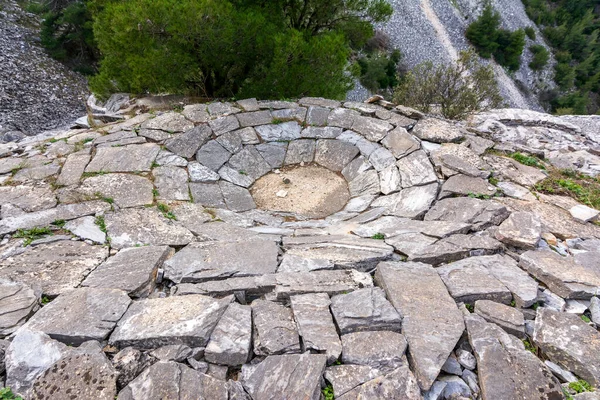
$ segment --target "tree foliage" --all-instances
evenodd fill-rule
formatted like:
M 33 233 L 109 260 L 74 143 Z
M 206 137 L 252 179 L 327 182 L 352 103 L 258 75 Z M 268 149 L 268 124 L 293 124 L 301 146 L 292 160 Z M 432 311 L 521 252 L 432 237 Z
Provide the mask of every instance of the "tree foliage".
M 540 45 L 533 45 L 529 48 L 533 56 L 533 60 L 529 63 L 529 67 L 533 70 L 538 71 L 543 69 L 547 64 L 549 60 L 550 55 L 548 51 L 544 46 Z
M 597 12 L 597 8 L 600 2 L 595 0 L 523 0 L 528 15 L 539 27 L 545 38 L 551 46 L 557 62 L 554 79 L 561 91 L 551 101 L 553 111 L 564 113 L 598 113 L 600 108 L 600 45 L 598 38 L 600 31 L 600 23 Z
M 484 58 L 490 58 L 493 56 L 496 61 L 510 70 L 514 71 L 518 69 L 520 65 L 520 57 L 523 51 L 525 44 L 525 31 L 521 29 L 511 32 L 500 28 L 500 14 L 496 11 L 488 0 L 481 15 L 478 19 L 469 25 L 466 31 L 466 37 L 476 48 L 480 56 Z
M 454 119 L 461 118 L 472 112 L 483 109 L 498 107 L 502 104 L 502 98 L 491 66 L 478 64 L 476 54 L 472 51 L 460 52 L 460 56 L 455 64 L 434 66 L 430 61 L 417 66 L 403 77 L 394 94 L 394 102 L 417 108 L 428 113 L 433 105 L 439 105 L 442 114 L 447 118 Z

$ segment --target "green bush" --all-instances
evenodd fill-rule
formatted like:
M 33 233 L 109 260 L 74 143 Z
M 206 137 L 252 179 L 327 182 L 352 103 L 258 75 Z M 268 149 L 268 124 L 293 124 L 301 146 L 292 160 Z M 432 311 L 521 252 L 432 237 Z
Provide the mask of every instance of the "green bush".
M 547 65 L 550 55 L 548 51 L 544 46 L 540 45 L 533 45 L 529 48 L 533 55 L 533 59 L 529 64 L 530 69 L 538 71 L 541 70 Z
M 493 108 L 501 106 L 502 100 L 492 66 L 478 64 L 476 55 L 473 51 L 461 52 L 458 62 L 452 64 L 434 66 L 430 61 L 419 65 L 402 77 L 401 82 L 396 88 L 394 94 L 394 102 L 417 108 L 424 112 L 429 112 L 432 105 L 440 105 L 441 113 L 447 118 L 453 119 L 462 118 L 472 112 L 488 108 Z
M 300 2 L 285 0 L 130 0 L 125 2 L 114 0 L 96 0 L 97 12 L 94 23 L 94 34 L 102 56 L 99 74 L 90 80 L 91 89 L 102 97 L 117 91 L 137 93 L 158 92 L 180 93 L 212 97 L 252 96 L 262 98 L 280 98 L 304 96 L 321 96 L 342 99 L 351 85 L 351 76 L 347 72 L 348 62 L 354 46 L 363 46 L 373 34 L 373 23 L 385 21 L 393 12 L 386 0 L 308 0 Z
M 534 28 L 530 26 L 529 26 L 524 29 L 524 30 L 526 34 L 529 39 L 534 40 L 536 39 L 536 33 Z
M 363 86 L 372 92 L 384 94 L 388 89 L 393 88 L 399 84 L 397 68 L 401 58 L 400 52 L 396 50 L 389 55 L 385 52 L 376 52 L 362 57 L 358 59 L 358 63 L 360 70 L 360 81 Z
M 521 29 L 511 32 L 503 29 L 499 29 L 500 23 L 500 14 L 494 10 L 490 2 L 487 1 L 481 16 L 475 21 L 469 25 L 466 31 L 466 37 L 475 47 L 481 57 L 486 58 L 493 57 L 499 64 L 504 66 L 513 71 L 518 69 L 520 65 L 520 57 L 523 51 L 525 44 L 525 31 Z

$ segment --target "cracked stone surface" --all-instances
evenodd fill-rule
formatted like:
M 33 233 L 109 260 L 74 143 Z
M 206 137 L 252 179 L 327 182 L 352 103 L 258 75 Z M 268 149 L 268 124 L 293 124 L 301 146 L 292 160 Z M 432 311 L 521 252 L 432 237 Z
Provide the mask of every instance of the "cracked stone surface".
M 568 196 L 540 192 L 536 185 L 557 169 L 571 168 L 586 176 L 598 176 L 598 125 L 592 117 L 546 115 L 525 110 L 505 109 L 476 113 L 466 121 L 446 121 L 374 98 L 368 104 L 307 97 L 296 101 L 245 100 L 183 105 L 183 112 L 153 110 L 156 104 L 167 105 L 162 96 L 140 99 L 118 93 L 107 104 L 124 119 L 89 129 L 61 129 L 0 146 L 0 373 L 6 370 L 6 385 L 26 399 L 59 397 L 136 399 L 161 398 L 253 399 L 319 399 L 324 384 L 331 383 L 336 399 L 563 399 L 560 381 L 581 377 L 597 387 L 600 268 L 597 261 L 600 232 L 593 209 Z M 530 156 L 543 156 L 545 170 L 523 165 L 506 155 L 517 151 Z M 260 182 L 267 177 L 277 184 L 260 191 L 267 203 L 288 202 L 288 207 L 267 207 L 258 197 Z M 308 185 L 292 191 L 299 178 L 288 172 L 299 171 Z M 536 346 L 537 353 L 526 350 L 521 338 Z M 435 12 L 447 16 L 444 5 L 434 3 Z M 115 106 L 128 97 L 127 112 Z M 132 117 L 131 109 L 149 111 Z M 315 170 L 328 171 L 321 180 Z M 313 207 L 317 200 L 328 207 Z

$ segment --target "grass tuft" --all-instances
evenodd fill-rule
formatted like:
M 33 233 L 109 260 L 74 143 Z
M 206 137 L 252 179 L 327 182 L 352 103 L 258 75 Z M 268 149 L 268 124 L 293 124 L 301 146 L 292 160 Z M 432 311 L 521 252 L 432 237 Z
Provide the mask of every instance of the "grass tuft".
M 25 229 L 19 229 L 14 235 L 15 238 L 25 238 L 24 246 L 28 246 L 35 240 L 39 239 L 48 235 L 54 235 L 49 227 L 35 227 L 37 228 Z

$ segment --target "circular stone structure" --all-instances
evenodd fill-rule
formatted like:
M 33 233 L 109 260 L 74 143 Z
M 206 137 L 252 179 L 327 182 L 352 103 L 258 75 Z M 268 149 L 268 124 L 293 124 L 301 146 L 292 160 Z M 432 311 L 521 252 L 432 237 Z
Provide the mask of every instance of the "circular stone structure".
M 251 188 L 251 193 L 258 208 L 271 211 L 288 212 L 299 214 L 311 218 L 323 218 L 343 209 L 350 197 L 347 183 L 345 179 L 332 171 L 318 165 L 313 164 L 305 166 L 296 165 L 272 172 L 258 179 Z

